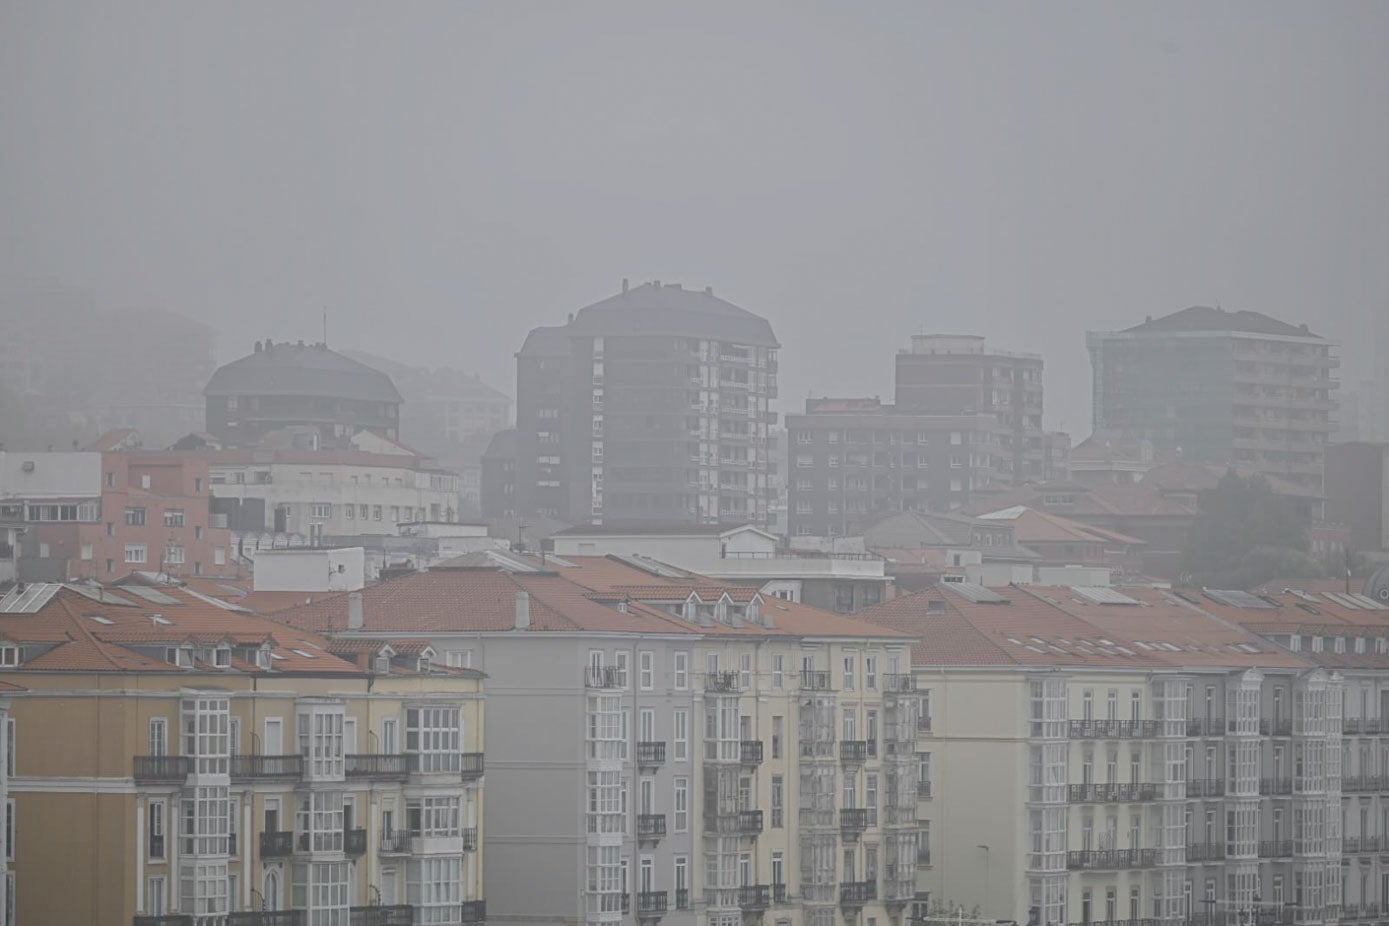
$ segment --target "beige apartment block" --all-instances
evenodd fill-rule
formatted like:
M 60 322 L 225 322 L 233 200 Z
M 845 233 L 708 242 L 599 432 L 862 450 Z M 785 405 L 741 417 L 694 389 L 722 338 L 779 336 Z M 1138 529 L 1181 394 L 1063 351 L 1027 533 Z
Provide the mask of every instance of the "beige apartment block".
M 384 926 L 481 923 L 485 919 L 482 854 L 483 696 L 482 673 L 435 664 L 430 648 L 407 642 L 341 646 L 176 586 L 125 585 L 108 588 L 36 585 L 14 589 L 0 601 L 0 681 L 10 686 L 13 773 L 9 778 L 16 922 L 153 926 Z
M 468 557 L 477 566 L 433 570 L 366 587 L 357 619 L 350 595 L 322 598 L 276 617 L 345 643 L 390 638 L 428 643 L 449 663 L 483 669 L 488 677 L 489 765 L 486 893 L 489 919 L 498 923 L 666 926 L 782 926 L 903 926 L 916 889 L 916 695 L 907 638 L 895 631 L 633 557 Z

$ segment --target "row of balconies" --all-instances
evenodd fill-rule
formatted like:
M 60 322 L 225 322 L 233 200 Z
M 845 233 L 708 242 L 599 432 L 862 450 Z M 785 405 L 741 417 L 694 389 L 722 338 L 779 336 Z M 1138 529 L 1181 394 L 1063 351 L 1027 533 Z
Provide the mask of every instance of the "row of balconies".
M 1068 736 L 1073 739 L 1146 739 L 1160 737 L 1162 730 L 1162 721 L 1150 720 L 1082 719 L 1068 721 Z M 1187 737 L 1213 738 L 1227 736 L 1228 728 L 1225 718 L 1190 718 L 1185 721 Z M 1348 734 L 1389 735 L 1389 723 L 1377 718 L 1345 718 L 1342 722 L 1342 732 Z M 1266 718 L 1259 721 L 1259 733 L 1264 736 L 1293 736 L 1293 722 L 1291 718 Z
M 420 773 L 420 755 L 413 753 L 394 754 L 350 754 L 345 757 L 344 767 L 346 779 L 405 780 Z M 231 780 L 299 780 L 304 776 L 305 758 L 299 755 L 232 755 L 229 761 L 229 772 Z M 193 771 L 193 757 L 173 755 L 135 756 L 133 773 L 136 783 L 164 783 L 184 781 Z M 445 764 L 456 765 L 460 778 L 465 781 L 479 778 L 485 773 L 484 753 L 463 753 L 456 756 L 457 761 Z
M 1071 851 L 1067 853 L 1067 869 L 1082 871 L 1099 870 L 1115 870 L 1151 867 L 1157 863 L 1157 849 L 1112 849 L 1110 850 L 1087 850 Z
M 1345 836 L 1342 840 L 1342 853 L 1378 852 L 1382 849 L 1389 849 L 1389 843 L 1377 836 Z
M 1075 803 L 1100 802 L 1105 803 L 1145 801 L 1155 800 L 1160 786 L 1152 783 L 1131 783 L 1111 782 L 1105 783 L 1073 784 L 1068 786 L 1068 802 Z
M 349 907 L 348 926 L 414 926 L 414 907 L 410 905 L 373 905 Z M 227 926 L 306 926 L 309 917 L 306 910 L 244 911 L 228 913 L 222 921 Z M 191 914 L 165 914 L 161 915 L 135 915 L 132 926 L 194 926 L 195 920 Z M 481 923 L 485 921 L 485 901 L 474 901 L 456 905 L 457 917 L 448 921 L 459 923 Z
M 312 850 L 311 833 L 301 831 L 296 839 L 293 831 L 267 831 L 260 834 L 260 858 L 287 857 L 296 854 L 309 854 Z M 365 854 L 367 845 L 367 837 L 365 828 L 356 828 L 343 830 L 343 853 L 349 856 L 360 856 Z
M 1341 792 L 1376 792 L 1389 790 L 1389 776 L 1383 775 L 1356 775 L 1354 776 L 1343 776 L 1341 780 Z

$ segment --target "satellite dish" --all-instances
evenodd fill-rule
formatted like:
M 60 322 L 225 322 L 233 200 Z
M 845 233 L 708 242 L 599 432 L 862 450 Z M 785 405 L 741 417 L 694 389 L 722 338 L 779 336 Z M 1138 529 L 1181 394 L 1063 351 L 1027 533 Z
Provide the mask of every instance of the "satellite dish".
M 1389 565 L 1378 569 L 1366 582 L 1363 589 L 1363 594 L 1382 603 L 1389 604 Z

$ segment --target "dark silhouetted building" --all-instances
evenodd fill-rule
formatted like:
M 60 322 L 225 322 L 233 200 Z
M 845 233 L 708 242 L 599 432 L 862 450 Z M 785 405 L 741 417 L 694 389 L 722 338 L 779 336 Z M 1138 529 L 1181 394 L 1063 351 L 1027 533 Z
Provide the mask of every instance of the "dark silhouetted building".
M 769 426 L 776 419 L 768 403 L 777 395 L 777 341 L 767 321 L 712 294 L 658 281 L 634 287 L 579 311 L 566 325 L 533 329 L 517 356 L 516 512 L 595 524 L 663 524 L 768 523 Z
M 1389 444 L 1363 443 L 1330 444 L 1326 454 L 1326 515 L 1328 520 L 1346 525 L 1350 530 L 1351 549 L 1362 552 L 1389 550 Z

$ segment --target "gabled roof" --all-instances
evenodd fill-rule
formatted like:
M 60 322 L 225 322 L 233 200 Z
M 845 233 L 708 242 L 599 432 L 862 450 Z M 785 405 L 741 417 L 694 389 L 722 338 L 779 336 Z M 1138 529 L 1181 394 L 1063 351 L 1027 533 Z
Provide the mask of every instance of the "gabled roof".
M 388 375 L 319 344 L 268 343 L 262 349 L 218 368 L 203 391 L 205 396 L 327 396 L 344 399 L 399 404 L 403 399 Z
M 1125 333 L 1194 332 L 1198 331 L 1250 333 L 1308 338 L 1317 337 L 1305 328 L 1286 323 L 1261 313 L 1247 310 L 1231 311 L 1203 306 L 1193 306 L 1156 319 L 1150 318 L 1141 324 L 1125 329 Z
M 1022 545 L 1053 542 L 1119 544 L 1130 546 L 1143 546 L 1145 542 L 1118 532 L 1085 524 L 1045 511 L 1023 506 L 1016 506 L 978 516 L 984 520 L 1001 520 L 1011 522 L 1014 526 L 1015 539 Z

